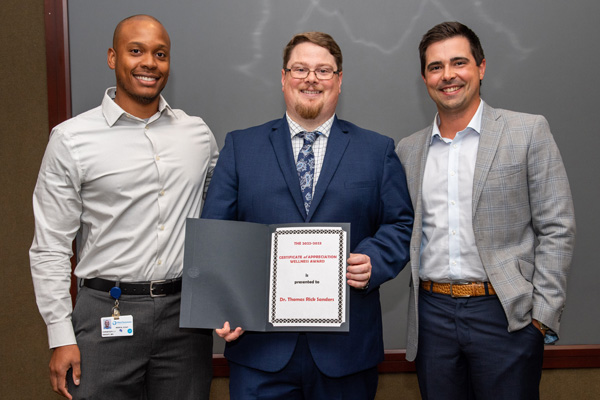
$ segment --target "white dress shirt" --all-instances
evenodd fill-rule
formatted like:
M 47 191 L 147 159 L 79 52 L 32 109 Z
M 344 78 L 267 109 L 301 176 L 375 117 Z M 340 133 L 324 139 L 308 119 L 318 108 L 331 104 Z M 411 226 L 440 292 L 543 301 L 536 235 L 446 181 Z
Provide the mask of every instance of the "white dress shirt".
M 423 180 L 422 195 L 423 217 L 423 232 L 421 245 L 420 276 L 421 280 L 428 280 L 436 282 L 479 282 L 488 281 L 476 244 L 472 222 L 472 203 L 473 181 L 481 128 L 481 122 L 484 102 L 481 100 L 479 107 L 466 129 L 457 133 L 454 139 L 443 138 L 440 133 L 438 115 L 435 120 Z
M 126 113 L 114 101 L 115 88 L 109 88 L 105 94 L 102 105 L 62 123 L 53 129 L 42 163 L 34 193 L 35 234 L 30 253 L 31 268 L 38 307 L 47 325 L 50 348 L 76 343 L 71 320 L 72 305 L 69 292 L 71 271 L 72 240 L 78 235 L 78 262 L 74 272 L 77 277 L 88 279 L 98 277 L 110 280 L 129 282 L 157 280 L 180 277 L 182 273 L 185 218 L 200 216 L 204 189 L 210 179 L 218 156 L 218 147 L 211 131 L 201 118 L 189 116 L 181 110 L 171 109 L 161 95 L 158 112 L 146 121 Z

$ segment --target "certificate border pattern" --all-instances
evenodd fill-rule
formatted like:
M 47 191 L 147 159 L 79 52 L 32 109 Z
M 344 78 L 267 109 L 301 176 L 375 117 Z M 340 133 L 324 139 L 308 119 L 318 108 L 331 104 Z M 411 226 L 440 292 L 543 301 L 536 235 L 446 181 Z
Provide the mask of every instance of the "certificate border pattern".
M 344 237 L 345 231 L 341 229 L 301 229 L 299 230 L 293 230 L 275 231 L 273 243 L 273 275 L 272 296 L 271 300 L 273 305 L 271 309 L 271 323 L 275 324 L 330 323 L 334 323 L 339 324 L 343 323 L 343 312 L 344 314 L 343 300 L 345 277 L 343 265 L 345 262 L 345 254 Z M 277 279 L 277 257 L 278 239 L 279 235 L 294 234 L 339 234 L 339 251 L 338 260 L 339 264 L 338 271 L 338 316 L 336 319 L 328 318 L 276 318 L 277 296 L 275 283 Z

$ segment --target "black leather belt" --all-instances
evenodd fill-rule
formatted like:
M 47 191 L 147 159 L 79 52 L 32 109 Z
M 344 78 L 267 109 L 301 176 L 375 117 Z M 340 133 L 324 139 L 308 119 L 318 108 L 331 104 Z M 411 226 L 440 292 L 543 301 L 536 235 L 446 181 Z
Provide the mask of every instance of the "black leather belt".
M 83 279 L 83 286 L 96 290 L 108 292 L 114 287 L 117 286 L 121 289 L 122 294 L 127 295 L 149 295 L 152 297 L 160 297 L 180 292 L 182 287 L 182 280 L 181 278 L 143 282 L 118 282 L 107 280 L 100 278 L 95 278 L 91 279 Z

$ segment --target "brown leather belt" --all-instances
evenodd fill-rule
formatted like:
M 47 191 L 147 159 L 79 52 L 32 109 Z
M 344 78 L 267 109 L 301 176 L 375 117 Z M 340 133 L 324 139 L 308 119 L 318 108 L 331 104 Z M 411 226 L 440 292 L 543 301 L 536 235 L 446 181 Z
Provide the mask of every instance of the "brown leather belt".
M 439 283 L 428 281 L 421 281 L 420 286 L 425 290 L 441 294 L 449 295 L 453 297 L 470 297 L 490 295 L 497 295 L 490 282 L 455 283 Z M 487 291 L 485 290 L 487 285 Z

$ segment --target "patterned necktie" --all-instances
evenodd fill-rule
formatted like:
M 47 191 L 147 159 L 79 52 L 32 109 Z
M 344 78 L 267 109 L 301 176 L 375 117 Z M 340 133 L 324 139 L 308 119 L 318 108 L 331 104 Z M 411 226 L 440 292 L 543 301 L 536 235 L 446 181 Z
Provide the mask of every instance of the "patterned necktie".
M 314 142 L 320 133 L 321 132 L 309 132 L 303 131 L 296 135 L 304 140 L 303 146 L 299 153 L 296 165 L 300 183 L 300 186 L 304 203 L 306 214 L 308 214 L 312 199 L 315 162 L 314 154 L 312 146 Z

